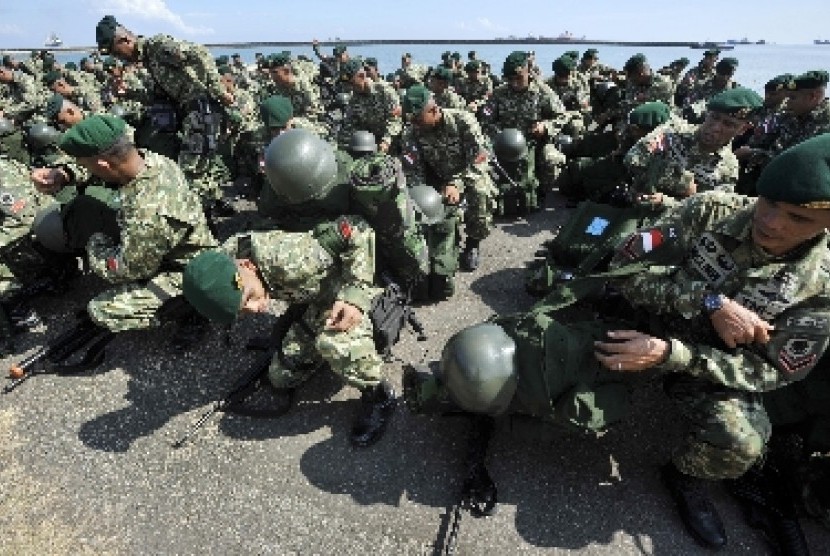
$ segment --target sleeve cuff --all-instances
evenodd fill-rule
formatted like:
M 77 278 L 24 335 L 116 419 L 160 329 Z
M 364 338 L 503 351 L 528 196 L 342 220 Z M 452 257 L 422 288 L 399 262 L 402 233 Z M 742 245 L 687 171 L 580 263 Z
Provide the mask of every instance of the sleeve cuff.
M 368 312 L 371 304 L 371 299 L 369 291 L 367 289 L 356 286 L 344 286 L 336 298 L 340 300 L 355 306 L 361 310 L 364 314 Z
M 686 370 L 691 364 L 694 354 L 691 348 L 678 339 L 673 338 L 669 340 L 670 352 L 668 358 L 663 363 L 658 366 L 661 370 L 672 372 L 678 372 Z

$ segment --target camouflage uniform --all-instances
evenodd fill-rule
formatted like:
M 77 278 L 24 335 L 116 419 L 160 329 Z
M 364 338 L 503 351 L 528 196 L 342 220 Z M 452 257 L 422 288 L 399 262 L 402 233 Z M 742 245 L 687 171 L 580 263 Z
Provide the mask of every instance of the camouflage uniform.
M 619 114 L 624 121 L 630 111 L 643 103 L 655 101 L 662 101 L 670 107 L 674 107 L 674 102 L 673 85 L 667 77 L 653 72 L 649 83 L 642 85 L 631 82 L 627 82 L 625 88 L 623 98 L 620 104 Z
M 627 153 L 624 161 L 632 177 L 633 191 L 641 194 L 662 193 L 674 197 L 686 197 L 686 191 L 692 183 L 696 184 L 698 193 L 718 188 L 732 190 L 737 182 L 739 169 L 738 161 L 728 144 L 713 152 L 704 152 L 700 150 L 695 126 L 680 130 L 661 127 L 639 140 Z
M 695 67 L 688 70 L 684 76 L 674 87 L 679 102 L 683 101 L 693 87 L 698 86 L 712 79 L 716 72 L 714 64 L 711 68 L 706 68 L 701 62 Z
M 146 168 L 129 183 L 118 188 L 120 243 L 116 244 L 112 238 L 100 233 L 92 235 L 87 245 L 87 253 L 91 270 L 115 287 L 93 298 L 88 305 L 88 311 L 93 321 L 115 332 L 126 330 L 150 328 L 159 324 L 156 312 L 166 300 L 181 294 L 182 272 L 187 262 L 203 249 L 215 246 L 216 242 L 208 229 L 199 198 L 190 188 L 182 172 L 174 162 L 158 154 L 141 150 Z
M 402 129 L 402 123 L 400 115 L 400 100 L 397 94 L 393 94 L 390 89 L 373 81 L 368 92 L 354 92 L 346 108 L 344 120 L 338 136 L 338 144 L 341 148 L 346 149 L 353 133 L 359 130 L 365 130 L 374 134 L 378 144 L 385 143 L 391 146 L 400 136 Z
M 296 78 L 292 85 L 288 86 L 279 84 L 273 81 L 267 84 L 260 92 L 259 102 L 260 102 L 273 95 L 279 95 L 288 98 L 291 102 L 295 116 L 303 116 L 312 120 L 319 120 L 322 116 L 324 111 L 321 102 L 319 88 L 310 81 L 295 72 Z
M 381 290 L 371 287 L 374 275 L 374 232 L 361 217 L 349 216 L 318 226 L 315 231 L 305 232 L 273 231 L 249 234 L 251 251 L 240 250 L 240 235 L 231 238 L 221 246 L 232 257 L 250 259 L 255 263 L 267 289 L 273 297 L 292 303 L 309 303 L 300 321 L 293 325 L 283 343 L 284 362 L 275 356 L 269 370 L 269 379 L 276 388 L 294 388 L 303 382 L 324 362 L 349 384 L 363 391 L 369 390 L 381 381 L 382 362 L 375 349 L 372 324 L 368 316 L 371 301 Z M 325 330 L 326 314 L 337 299 L 358 307 L 364 314 L 359 325 L 347 332 Z
M 466 77 L 457 81 L 455 87 L 458 93 L 464 98 L 468 105 L 472 103 L 470 110 L 475 113 L 478 109 L 478 107 L 484 104 L 493 91 L 492 81 L 488 78 L 481 75 L 479 80 L 472 80 Z
M 401 87 L 405 89 L 419 83 L 423 83 L 428 72 L 428 67 L 418 64 L 411 64 L 397 71 L 401 82 Z
M 590 87 L 582 78 L 572 72 L 566 83 L 559 83 L 555 76 L 547 80 L 546 84 L 557 94 L 568 111 L 571 120 L 562 130 L 576 139 L 584 135 L 592 109 L 590 101 Z
M 830 100 L 824 99 L 815 109 L 808 113 L 800 116 L 784 110 L 778 123 L 778 135 L 773 150 L 773 156 L 792 146 L 818 135 L 830 132 Z
M 439 107 L 444 108 L 463 110 L 466 110 L 467 104 L 465 101 L 452 87 L 448 87 L 442 93 L 434 93 L 432 98 Z
M 649 314 L 652 332 L 670 341 L 670 356 L 657 368 L 667 372 L 666 390 L 678 404 L 690 427 L 682 444 L 673 451 L 673 462 L 682 473 L 711 480 L 741 476 L 761 455 L 771 430 L 760 393 L 786 386 L 807 376 L 826 348 L 830 334 L 830 253 L 826 250 L 827 233 L 785 257 L 771 257 L 752 243 L 751 232 L 754 203 L 712 223 L 707 217 L 713 205 L 734 194 L 715 192 L 694 197 L 680 210 L 650 230 L 642 230 L 623 242 L 616 261 L 627 262 L 638 259 L 658 244 L 677 253 L 678 266 L 660 266 L 632 276 L 617 284 L 626 299 Z M 726 351 L 702 306 L 703 296 L 710 292 L 724 294 L 775 325 L 768 344 L 742 346 Z
M 487 122 L 483 127 L 491 139 L 501 130 L 511 128 L 522 131 L 535 151 L 537 174 L 542 185 L 548 187 L 553 184 L 561 168 L 566 162 L 566 157 L 553 144 L 537 142 L 530 133 L 533 123 L 540 122 L 544 124 L 548 140 L 556 137 L 564 126 L 570 121 L 566 108 L 555 92 L 542 82 L 532 79 L 525 91 L 515 91 L 507 84 L 503 84 L 496 88 L 484 110 Z
M 204 202 L 221 198 L 220 184 L 229 179 L 228 171 L 216 150 L 219 130 L 224 112 L 219 100 L 225 92 L 221 85 L 214 59 L 205 47 L 160 34 L 149 38 L 139 37 L 135 40 L 139 59 L 148 72 L 156 91 L 160 91 L 172 101 L 181 117 L 182 148 L 178 158 L 179 165 Z M 210 123 L 206 124 L 197 104 L 202 104 L 205 110 L 211 110 Z
M 21 72 L 15 72 L 13 82 L 6 84 L 4 93 L 0 98 L 0 110 L 6 118 L 13 120 L 16 124 L 25 126 L 34 117 L 41 115 L 45 108 L 46 98 L 45 92 L 31 76 Z

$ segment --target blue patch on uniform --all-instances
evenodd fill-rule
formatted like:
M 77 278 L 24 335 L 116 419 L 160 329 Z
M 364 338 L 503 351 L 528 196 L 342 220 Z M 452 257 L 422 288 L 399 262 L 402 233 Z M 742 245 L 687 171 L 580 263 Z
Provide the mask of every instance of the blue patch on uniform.
M 595 236 L 601 236 L 609 225 L 610 221 L 600 217 L 595 217 L 586 229 L 584 233 Z

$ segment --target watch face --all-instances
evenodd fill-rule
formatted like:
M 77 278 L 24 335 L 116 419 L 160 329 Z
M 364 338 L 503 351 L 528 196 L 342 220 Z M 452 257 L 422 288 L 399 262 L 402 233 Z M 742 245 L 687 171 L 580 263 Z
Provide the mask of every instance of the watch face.
M 704 306 L 707 312 L 711 313 L 718 310 L 722 307 L 722 300 L 719 294 L 707 294 L 704 298 Z

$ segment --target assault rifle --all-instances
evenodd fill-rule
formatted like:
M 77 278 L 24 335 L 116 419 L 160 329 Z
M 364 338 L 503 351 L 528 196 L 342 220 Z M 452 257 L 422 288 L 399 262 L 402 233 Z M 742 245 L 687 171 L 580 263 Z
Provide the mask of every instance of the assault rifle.
M 423 341 L 427 339 L 424 326 L 418 318 L 410 304 L 409 295 L 405 293 L 402 287 L 398 284 L 387 274 L 382 274 L 380 278 L 385 287 L 384 291 L 373 300 L 369 312 L 369 316 L 373 325 L 375 346 L 378 352 L 387 359 L 391 356 L 391 347 L 400 340 L 400 332 L 407 323 L 417 335 L 417 341 Z
M 181 438 L 172 444 L 173 448 L 180 448 L 214 415 L 221 411 L 231 411 L 237 406 L 241 404 L 264 385 L 271 362 L 275 355 L 282 355 L 282 343 L 293 323 L 300 320 L 308 307 L 305 303 L 290 306 L 278 319 L 269 337 L 253 340 L 248 344 L 247 348 L 263 352 L 256 359 L 250 368 L 239 377 L 224 396 L 215 402 Z M 262 410 L 258 414 L 247 412 L 252 416 L 273 416 L 279 413 Z
M 10 368 L 10 375 L 14 380 L 3 388 L 3 394 L 9 393 L 34 375 L 51 373 L 56 374 L 72 374 L 97 367 L 104 359 L 106 346 L 114 336 L 114 333 L 97 325 L 88 318 L 83 318 L 78 323 L 47 345 L 40 348 L 34 353 Z M 70 362 L 70 358 L 84 349 L 83 354 L 74 362 Z

